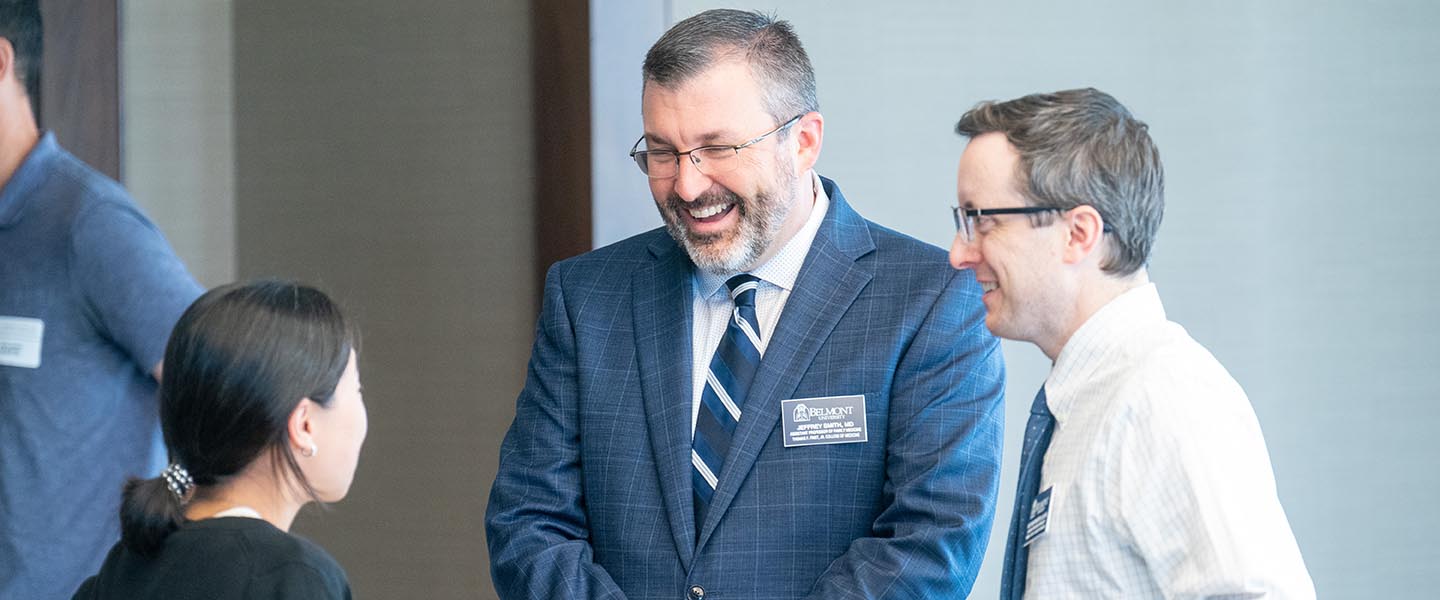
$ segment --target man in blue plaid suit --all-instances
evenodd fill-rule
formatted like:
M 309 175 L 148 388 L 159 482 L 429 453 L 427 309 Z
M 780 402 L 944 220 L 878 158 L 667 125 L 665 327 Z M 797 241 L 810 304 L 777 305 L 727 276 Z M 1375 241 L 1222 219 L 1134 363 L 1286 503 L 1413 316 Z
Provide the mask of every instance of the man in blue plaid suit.
M 969 593 L 989 537 L 999 469 L 1004 371 L 997 341 L 985 330 L 979 289 L 970 273 L 949 269 L 944 251 L 866 221 L 849 206 L 836 183 L 814 174 L 824 132 L 810 62 L 789 24 L 755 13 L 716 9 L 678 23 L 653 46 L 645 59 L 644 134 L 630 152 L 649 181 L 666 226 L 562 262 L 550 268 L 526 384 L 504 444 L 486 518 L 493 580 L 501 598 L 628 598 L 632 599 L 959 598 Z

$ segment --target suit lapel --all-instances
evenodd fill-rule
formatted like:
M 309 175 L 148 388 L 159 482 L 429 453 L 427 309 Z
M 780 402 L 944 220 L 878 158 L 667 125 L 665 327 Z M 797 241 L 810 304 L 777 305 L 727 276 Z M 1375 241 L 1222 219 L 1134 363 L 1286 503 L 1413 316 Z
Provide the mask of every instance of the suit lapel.
M 821 178 L 831 206 L 817 233 L 762 359 L 720 476 L 718 486 L 700 533 L 697 547 L 703 547 L 730 504 L 779 421 L 780 402 L 791 397 L 815 356 L 840 319 L 874 275 L 868 264 L 857 263 L 857 259 L 875 249 L 866 224 L 846 203 L 838 188 L 831 180 Z
M 690 436 L 693 388 L 690 355 L 692 351 L 692 322 L 691 267 L 685 253 L 666 237 L 649 247 L 655 261 L 634 273 L 632 286 L 637 357 L 651 446 L 658 471 L 663 501 L 681 563 L 688 569 L 693 556 L 695 532 L 690 466 L 691 441 Z

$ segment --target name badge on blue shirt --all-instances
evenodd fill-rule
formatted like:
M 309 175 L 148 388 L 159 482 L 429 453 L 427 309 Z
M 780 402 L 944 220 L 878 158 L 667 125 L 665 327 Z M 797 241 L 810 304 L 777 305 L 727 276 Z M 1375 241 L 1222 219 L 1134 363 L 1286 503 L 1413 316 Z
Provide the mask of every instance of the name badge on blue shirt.
M 861 395 L 795 399 L 782 401 L 783 446 L 788 448 L 793 447 L 864 442 L 868 441 L 868 432 L 865 414 L 865 397 Z
M 22 317 L 0 316 L 0 365 L 35 369 L 40 366 L 44 324 L 40 319 Z
M 1044 534 L 1048 527 L 1048 520 L 1050 513 L 1052 486 L 1037 494 L 1031 506 L 1024 539 L 1022 546 L 1027 546 Z

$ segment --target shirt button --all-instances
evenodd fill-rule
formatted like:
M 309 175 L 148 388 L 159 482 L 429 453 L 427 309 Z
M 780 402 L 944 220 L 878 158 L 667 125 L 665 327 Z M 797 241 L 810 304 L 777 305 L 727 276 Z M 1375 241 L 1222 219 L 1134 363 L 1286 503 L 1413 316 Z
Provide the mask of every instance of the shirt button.
M 703 600 L 705 594 L 705 590 L 701 586 L 695 585 L 689 588 L 688 600 Z

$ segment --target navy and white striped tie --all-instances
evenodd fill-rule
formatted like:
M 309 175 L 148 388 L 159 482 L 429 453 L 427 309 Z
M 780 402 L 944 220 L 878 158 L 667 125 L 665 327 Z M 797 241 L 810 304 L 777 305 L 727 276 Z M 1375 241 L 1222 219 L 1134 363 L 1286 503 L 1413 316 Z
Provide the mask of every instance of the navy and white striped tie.
M 734 303 L 733 313 L 709 366 L 696 422 L 692 448 L 692 480 L 695 497 L 694 507 L 697 537 L 716 489 L 723 464 L 741 415 L 741 409 L 761 359 L 759 329 L 755 303 L 759 279 L 747 273 L 730 278 L 726 283 Z

